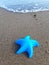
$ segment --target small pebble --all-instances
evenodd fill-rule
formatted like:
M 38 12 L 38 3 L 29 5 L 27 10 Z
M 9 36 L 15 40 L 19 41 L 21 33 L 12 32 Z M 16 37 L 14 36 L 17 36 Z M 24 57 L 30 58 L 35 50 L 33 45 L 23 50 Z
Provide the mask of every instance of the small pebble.
M 49 50 L 47 50 L 48 55 L 49 54 Z
M 36 18 L 36 14 L 34 14 L 34 18 Z
M 44 51 L 48 54 L 49 54 L 49 50 Z

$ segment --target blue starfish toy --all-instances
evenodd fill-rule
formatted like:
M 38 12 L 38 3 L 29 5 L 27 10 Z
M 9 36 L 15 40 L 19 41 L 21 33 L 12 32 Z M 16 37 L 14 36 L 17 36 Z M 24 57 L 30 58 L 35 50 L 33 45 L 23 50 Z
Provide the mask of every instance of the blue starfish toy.
M 32 38 L 30 41 L 30 36 L 27 36 L 23 39 L 24 38 L 16 40 L 16 44 L 19 44 L 21 47 L 20 48 L 16 53 L 16 54 L 20 54 L 24 52 L 27 52 L 30 59 L 31 57 L 32 59 L 33 53 L 33 49 L 35 46 L 39 46 L 39 44 L 36 40 L 32 40 Z

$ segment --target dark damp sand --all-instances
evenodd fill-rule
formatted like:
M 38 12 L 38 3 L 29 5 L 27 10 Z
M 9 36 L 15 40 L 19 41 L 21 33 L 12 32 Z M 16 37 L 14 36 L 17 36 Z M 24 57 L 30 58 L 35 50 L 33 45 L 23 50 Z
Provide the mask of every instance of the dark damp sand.
M 0 65 L 49 65 L 49 11 L 44 12 L 30 13 L 27 14 L 26 12 L 26 14 L 18 13 L 9 12 L 5 10 L 0 8 Z M 40 47 L 38 47 L 34 48 L 35 52 L 34 51 L 34 55 L 32 59 L 29 59 L 26 54 L 27 53 L 19 54 L 21 55 L 17 55 L 16 56 L 15 51 L 20 47 L 14 44 L 16 43 L 14 43 L 16 39 L 26 36 L 27 35 L 31 35 L 32 38 L 38 40 L 40 44 Z

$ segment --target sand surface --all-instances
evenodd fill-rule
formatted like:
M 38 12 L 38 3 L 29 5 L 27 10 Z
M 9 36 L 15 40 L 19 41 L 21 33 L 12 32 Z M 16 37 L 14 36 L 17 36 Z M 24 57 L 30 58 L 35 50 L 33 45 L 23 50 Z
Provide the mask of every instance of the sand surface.
M 49 11 L 44 12 L 30 13 L 27 14 L 26 12 L 26 14 L 18 13 L 9 12 L 5 10 L 0 8 L 0 65 L 49 65 Z M 23 53 L 19 55 L 16 55 L 15 52 L 19 47 L 18 45 L 14 45 L 16 44 L 14 43 L 16 39 L 26 36 L 27 35 L 31 35 L 32 38 L 38 40 L 40 44 L 40 47 L 35 47 L 34 50 L 34 55 L 30 60 L 27 56 L 26 53 Z

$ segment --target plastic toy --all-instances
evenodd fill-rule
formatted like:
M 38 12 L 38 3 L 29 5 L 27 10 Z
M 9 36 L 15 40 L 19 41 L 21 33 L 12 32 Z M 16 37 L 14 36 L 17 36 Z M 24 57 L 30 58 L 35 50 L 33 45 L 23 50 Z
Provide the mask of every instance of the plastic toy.
M 30 36 L 25 36 L 27 37 L 16 40 L 16 44 L 20 45 L 21 47 L 20 48 L 16 53 L 16 54 L 20 54 L 24 52 L 27 52 L 28 53 L 28 57 L 31 58 L 32 58 L 32 57 L 34 53 L 34 48 L 35 46 L 39 46 L 39 45 L 38 41 L 34 40 L 35 39 L 30 39 Z

